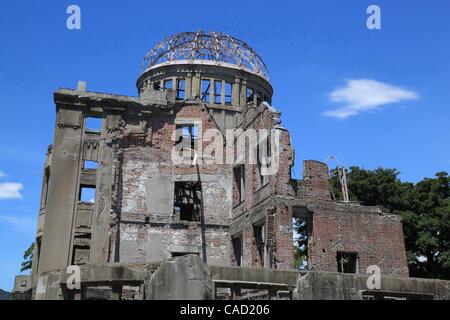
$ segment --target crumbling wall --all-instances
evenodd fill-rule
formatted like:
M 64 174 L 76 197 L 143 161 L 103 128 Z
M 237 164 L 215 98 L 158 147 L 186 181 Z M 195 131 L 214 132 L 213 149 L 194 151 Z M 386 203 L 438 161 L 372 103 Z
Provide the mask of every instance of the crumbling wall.
M 260 173 L 256 164 L 249 164 L 249 148 L 246 149 L 245 174 L 245 200 L 240 203 L 234 202 L 233 213 L 233 220 L 230 232 L 231 236 L 241 236 L 243 240 L 243 254 L 242 265 L 250 267 L 267 267 L 281 269 L 293 269 L 293 261 L 292 217 L 287 206 L 278 206 L 275 199 L 280 195 L 285 196 L 289 190 L 290 172 L 293 162 L 293 153 L 289 133 L 281 125 L 278 111 L 265 102 L 257 107 L 247 109 L 244 115 L 242 130 L 253 130 L 257 132 L 261 129 L 269 130 L 269 135 L 279 134 L 279 150 L 271 150 L 272 153 L 278 152 L 278 167 L 274 175 L 268 175 L 266 184 L 261 183 Z M 264 224 L 264 255 L 259 251 L 255 233 L 255 228 Z
M 408 269 L 401 217 L 397 215 L 387 214 L 377 207 L 363 206 L 355 202 L 344 203 L 344 202 L 331 200 L 330 185 L 328 177 L 328 168 L 326 164 L 316 161 L 305 161 L 304 170 L 304 179 L 295 183 L 296 195 L 297 200 L 293 206 L 306 207 L 312 214 L 312 232 L 308 255 L 311 269 L 316 270 L 334 272 L 338 271 L 337 252 L 353 253 L 357 255 L 357 273 L 365 273 L 369 266 L 376 265 L 380 267 L 382 274 L 408 277 Z
M 229 265 L 229 246 L 230 242 L 228 230 L 231 210 L 231 168 L 224 164 L 174 165 L 170 155 L 175 144 L 172 135 L 178 121 L 196 121 L 201 123 L 203 132 L 211 128 L 216 128 L 215 124 L 202 104 L 194 103 L 179 107 L 172 115 L 155 115 L 140 122 L 133 124 L 132 119 L 125 119 L 124 136 L 120 143 L 121 156 L 120 203 L 120 221 L 116 230 L 118 237 L 118 249 L 115 254 L 119 261 L 129 262 L 136 261 L 156 262 L 165 260 L 174 255 L 189 253 L 201 254 L 201 230 L 199 221 L 180 221 L 174 214 L 174 182 L 179 181 L 201 181 L 203 210 L 206 228 L 205 234 L 208 264 Z M 208 147 L 204 142 L 202 148 Z
M 408 277 L 408 271 L 402 224 L 400 216 L 385 214 L 375 208 L 364 207 L 353 203 L 349 204 L 339 204 L 328 202 L 322 204 L 322 207 L 315 209 L 313 215 L 313 243 L 310 251 L 311 267 L 316 270 L 337 272 L 337 252 L 353 252 L 357 254 L 358 260 L 358 273 L 365 273 L 370 265 L 380 266 L 382 274 Z
M 281 269 L 292 269 L 294 264 L 293 235 L 293 208 L 297 206 L 311 212 L 313 226 L 308 251 L 310 269 L 336 272 L 338 268 L 337 256 L 339 252 L 355 253 L 357 257 L 357 272 L 364 273 L 369 265 L 379 265 L 383 274 L 408 276 L 408 272 L 402 226 L 400 217 L 383 213 L 380 209 L 361 206 L 356 203 L 344 203 L 332 200 L 328 169 L 325 163 L 310 160 L 304 162 L 303 180 L 297 181 L 291 179 L 291 169 L 295 153 L 291 145 L 289 133 L 280 126 L 279 115 L 273 107 L 263 104 L 258 107 L 248 109 L 244 116 L 244 129 L 280 129 L 279 167 L 276 174 L 270 177 L 267 185 L 261 187 L 257 165 L 246 165 L 245 201 L 236 205 L 236 184 L 234 184 L 234 197 L 233 220 L 230 232 L 232 236 L 242 234 L 243 240 L 243 266 L 259 267 L 263 266 Z M 266 249 L 265 253 L 266 261 L 261 261 L 261 255 L 258 251 L 255 236 L 255 226 L 263 222 L 266 228 L 265 241 Z

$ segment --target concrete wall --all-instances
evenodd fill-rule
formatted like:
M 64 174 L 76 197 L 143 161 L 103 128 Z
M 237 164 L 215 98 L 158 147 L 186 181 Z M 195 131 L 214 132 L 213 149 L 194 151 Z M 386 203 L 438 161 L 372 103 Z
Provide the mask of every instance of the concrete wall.
M 209 300 L 213 298 L 212 283 L 208 268 L 198 256 L 194 255 L 187 255 L 164 263 L 154 272 L 150 280 L 145 282 L 145 300 Z
M 207 266 L 198 255 L 186 255 L 156 264 L 101 264 L 80 266 L 81 289 L 68 289 L 67 284 L 71 274 L 59 269 L 41 274 L 34 298 L 38 300 L 106 299 L 117 300 L 129 299 L 142 300 L 160 300 L 175 299 L 194 300 L 223 299 L 252 299 L 256 293 L 267 292 L 266 299 L 323 300 L 360 300 L 364 299 L 377 300 L 385 299 L 438 300 L 450 300 L 450 281 L 382 276 L 376 288 L 373 281 L 368 281 L 369 274 L 359 274 L 361 275 L 311 271 L 305 272 L 259 268 L 246 268 L 215 266 Z M 226 293 L 229 288 L 232 295 Z
M 369 289 L 367 285 L 368 275 L 359 275 L 319 272 L 309 272 L 299 276 L 297 284 L 297 289 L 298 299 L 303 300 L 342 300 L 381 299 L 417 299 L 450 300 L 450 285 L 449 281 L 427 279 L 411 278 L 402 278 L 385 276 L 381 278 L 379 289 Z
M 79 167 L 80 163 L 83 128 L 83 117 L 81 111 L 73 110 L 59 109 L 57 113 L 57 122 L 55 128 L 55 134 L 52 152 L 51 173 L 48 191 L 48 196 L 40 257 L 39 268 L 39 272 L 43 272 L 68 265 L 70 259 L 74 213 L 78 192 L 78 185 Z

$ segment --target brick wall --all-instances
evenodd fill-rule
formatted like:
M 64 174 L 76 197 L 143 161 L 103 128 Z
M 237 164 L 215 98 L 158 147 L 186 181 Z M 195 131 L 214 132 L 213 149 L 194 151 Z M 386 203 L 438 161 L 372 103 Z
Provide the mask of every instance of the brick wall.
M 357 253 L 358 261 L 358 273 L 366 273 L 368 266 L 373 265 L 380 266 L 382 274 L 408 277 L 408 272 L 402 225 L 400 217 L 395 215 L 379 214 L 370 212 L 364 207 L 352 204 L 336 204 L 330 203 L 325 208 L 314 211 L 313 216 L 313 239 L 310 253 L 311 267 L 316 270 L 337 272 L 337 251 Z
M 174 181 L 198 181 L 199 174 L 202 187 L 202 196 L 206 229 L 207 256 L 209 264 L 218 265 L 229 265 L 230 242 L 228 230 L 231 211 L 231 168 L 224 164 L 199 164 L 199 167 L 189 164 L 174 165 L 170 155 L 175 144 L 172 138 L 178 119 L 193 119 L 202 123 L 202 133 L 216 126 L 202 104 L 188 105 L 178 107 L 173 114 L 156 114 L 146 118 L 124 118 L 124 125 L 121 132 L 122 136 L 117 141 L 120 157 L 120 168 L 121 172 L 119 201 L 120 205 L 119 227 L 114 229 L 118 235 L 119 243 L 115 252 L 116 260 L 125 262 L 160 261 L 170 258 L 173 253 L 194 252 L 201 252 L 201 230 L 199 222 L 178 221 L 173 212 Z M 209 145 L 204 142 L 203 148 Z

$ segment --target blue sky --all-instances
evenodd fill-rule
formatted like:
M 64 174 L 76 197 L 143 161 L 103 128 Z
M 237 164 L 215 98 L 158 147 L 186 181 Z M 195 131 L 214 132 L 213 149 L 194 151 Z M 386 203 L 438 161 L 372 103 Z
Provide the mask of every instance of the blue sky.
M 24 251 L 33 239 L 37 218 L 44 157 L 48 144 L 52 143 L 55 114 L 52 92 L 59 87 L 75 88 L 78 80 L 87 80 L 88 90 L 129 95 L 137 95 L 135 85 L 143 56 L 157 42 L 166 36 L 183 31 L 222 31 L 248 42 L 262 57 L 267 65 L 274 90 L 273 105 L 282 111 L 282 120 L 291 133 L 296 152 L 295 175 L 301 176 L 301 161 L 307 159 L 325 160 L 331 153 L 348 165 L 356 165 L 371 169 L 381 166 L 400 169 L 402 179 L 415 182 L 438 171 L 450 171 L 450 110 L 450 22 L 448 18 L 450 4 L 448 0 L 387 1 L 373 0 L 264 2 L 227 0 L 222 7 L 218 1 L 127 1 L 10 1 L 3 3 L 0 13 L 0 110 L 0 288 L 10 290 Z M 69 31 L 66 27 L 66 9 L 71 3 L 81 7 L 81 30 Z M 366 9 L 372 3 L 381 7 L 381 30 L 369 30 L 366 26 Z

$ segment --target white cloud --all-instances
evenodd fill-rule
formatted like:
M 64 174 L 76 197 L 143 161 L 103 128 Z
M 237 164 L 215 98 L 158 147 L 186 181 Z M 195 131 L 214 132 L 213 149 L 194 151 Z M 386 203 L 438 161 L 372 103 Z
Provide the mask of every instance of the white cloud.
M 413 100 L 418 99 L 418 94 L 412 91 L 406 90 L 399 87 L 369 79 L 349 79 L 345 87 L 338 88 L 331 92 L 330 99 L 333 102 L 345 104 L 344 106 L 337 109 L 324 112 L 323 115 L 332 117 L 345 118 L 352 116 L 371 110 L 378 109 L 386 105 L 396 103 L 407 100 Z
M 19 192 L 23 189 L 23 185 L 20 183 L 4 182 L 6 183 L 0 183 L 0 199 L 21 199 L 22 197 L 21 193 Z

